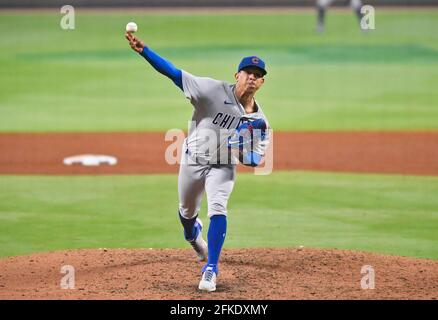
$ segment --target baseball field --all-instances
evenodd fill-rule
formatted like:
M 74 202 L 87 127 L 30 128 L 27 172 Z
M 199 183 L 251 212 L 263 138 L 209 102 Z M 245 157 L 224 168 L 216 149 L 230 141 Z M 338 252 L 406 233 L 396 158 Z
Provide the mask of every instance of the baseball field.
M 438 9 L 376 9 L 376 29 L 363 33 L 350 10 L 329 10 L 324 34 L 315 33 L 316 16 L 313 10 L 247 11 L 232 10 L 192 12 L 186 11 L 76 10 L 74 30 L 62 30 L 59 10 L 0 11 L 0 299 L 420 299 L 438 299 Z M 139 24 L 138 36 L 157 52 L 188 72 L 231 82 L 241 57 L 255 54 L 265 59 L 268 71 L 264 87 L 257 96 L 274 132 L 272 174 L 258 175 L 242 167 L 229 203 L 228 232 L 223 254 L 217 292 L 210 295 L 196 291 L 201 265 L 184 239 L 178 217 L 177 166 L 166 163 L 164 153 L 171 142 L 164 139 L 168 129 L 186 130 L 193 108 L 176 87 L 130 49 L 124 37 L 124 27 L 130 20 Z M 83 154 L 102 154 L 117 157 L 117 166 L 64 166 L 63 158 Z M 61 267 L 67 265 L 75 267 L 75 289 L 61 289 Z M 362 266 L 371 266 L 375 274 L 375 289 L 361 288 Z M 200 215 L 207 228 L 208 224 L 205 202 Z

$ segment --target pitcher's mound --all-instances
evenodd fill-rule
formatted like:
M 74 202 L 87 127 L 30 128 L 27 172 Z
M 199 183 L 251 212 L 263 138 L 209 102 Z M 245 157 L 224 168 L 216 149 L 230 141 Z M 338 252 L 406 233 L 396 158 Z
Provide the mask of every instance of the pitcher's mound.
M 75 250 L 6 258 L 0 260 L 0 299 L 436 299 L 438 291 L 438 261 L 341 250 L 301 249 L 280 249 L 225 249 L 222 255 L 217 290 L 212 293 L 199 292 L 197 288 L 202 263 L 196 261 L 194 251 L 181 249 L 113 249 Z M 62 289 L 61 285 L 66 288 L 74 286 L 74 289 Z M 374 289 L 362 289 L 369 287 L 374 285 Z

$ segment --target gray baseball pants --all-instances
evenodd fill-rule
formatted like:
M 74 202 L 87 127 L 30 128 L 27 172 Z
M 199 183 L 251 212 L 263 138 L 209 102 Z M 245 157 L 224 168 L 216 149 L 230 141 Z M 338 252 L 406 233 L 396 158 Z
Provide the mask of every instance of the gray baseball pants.
M 198 214 L 200 210 L 201 202 L 204 191 L 206 192 L 208 211 L 208 217 L 215 215 L 227 215 L 227 206 L 228 200 L 233 189 L 236 177 L 236 165 L 199 164 L 190 156 L 185 152 L 182 157 L 180 167 L 178 179 L 179 207 L 180 214 L 187 219 L 192 218 Z

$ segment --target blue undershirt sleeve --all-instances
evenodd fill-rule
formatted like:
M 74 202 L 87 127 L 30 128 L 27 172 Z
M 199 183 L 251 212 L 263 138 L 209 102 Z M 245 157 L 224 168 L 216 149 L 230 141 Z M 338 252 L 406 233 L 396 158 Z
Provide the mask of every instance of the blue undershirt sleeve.
M 182 71 L 174 66 L 171 62 L 163 58 L 147 47 L 144 47 L 143 51 L 140 53 L 152 66 L 155 69 L 162 74 L 169 78 L 183 91 L 182 78 Z

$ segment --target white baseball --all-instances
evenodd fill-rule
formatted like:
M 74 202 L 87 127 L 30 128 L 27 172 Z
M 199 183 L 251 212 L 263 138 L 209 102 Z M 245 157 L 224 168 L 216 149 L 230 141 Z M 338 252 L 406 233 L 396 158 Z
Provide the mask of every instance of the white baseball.
M 126 26 L 126 31 L 129 32 L 133 33 L 137 31 L 138 28 L 136 23 L 134 22 L 129 22 Z

